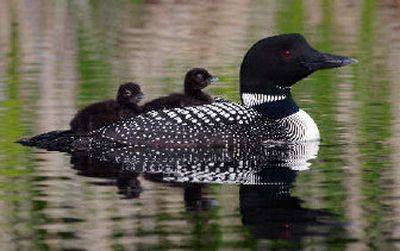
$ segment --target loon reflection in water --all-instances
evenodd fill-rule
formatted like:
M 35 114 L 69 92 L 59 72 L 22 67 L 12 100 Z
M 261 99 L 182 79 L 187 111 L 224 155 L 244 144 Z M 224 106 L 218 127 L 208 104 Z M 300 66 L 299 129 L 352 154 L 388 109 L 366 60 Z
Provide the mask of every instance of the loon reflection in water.
M 72 153 L 70 163 L 72 164 L 72 168 L 78 171 L 77 174 L 81 176 L 90 177 L 94 177 L 104 179 L 103 183 L 99 181 L 93 182 L 90 184 L 103 186 L 114 185 L 118 186 L 118 193 L 122 195 L 124 198 L 131 199 L 139 198 L 142 191 L 141 183 L 137 177 L 141 174 L 137 172 L 126 172 L 121 169 L 121 165 L 114 163 L 101 161 L 97 159 L 91 158 L 84 153 L 80 152 L 75 152 L 77 153 Z
M 172 151 L 169 149 L 156 149 L 127 147 L 117 148 L 108 148 L 100 147 L 89 152 L 89 156 L 104 161 L 120 164 L 124 170 L 131 171 L 149 173 L 162 175 L 162 180 L 168 182 L 226 183 L 233 184 L 266 184 L 271 183 L 258 174 L 266 171 L 263 169 L 275 169 L 282 170 L 286 169 L 296 171 L 308 169 L 310 164 L 308 161 L 316 157 L 318 151 L 319 141 L 307 142 L 288 144 L 277 144 L 273 145 L 269 143 L 262 145 L 244 148 L 239 146 L 235 147 L 218 149 L 200 148 L 177 148 Z
M 343 225 L 336 215 L 322 210 L 305 208 L 302 204 L 302 200 L 291 195 L 291 189 L 299 171 L 308 168 L 308 161 L 316 156 L 318 149 L 318 143 L 309 145 L 277 145 L 273 147 L 261 147 L 261 151 L 256 152 L 251 149 L 230 149 L 230 151 L 221 151 L 198 149 L 183 149 L 167 156 L 162 154 L 146 154 L 145 149 L 136 149 L 132 152 L 119 149 L 110 149 L 104 153 L 103 158 L 97 158 L 99 152 L 92 152 L 90 157 L 83 153 L 73 153 L 71 160 L 74 169 L 78 170 L 78 175 L 103 178 L 107 181 L 92 183 L 96 185 L 112 185 L 117 186 L 124 199 L 138 199 L 141 193 L 146 193 L 146 187 L 141 187 L 140 179 L 146 179 L 153 182 L 163 183 L 177 187 L 182 187 L 185 210 L 189 212 L 198 213 L 206 212 L 218 206 L 216 198 L 209 192 L 208 185 L 212 183 L 227 183 L 240 184 L 239 193 L 239 205 L 242 223 L 250 228 L 251 233 L 255 239 L 284 239 L 298 241 L 305 237 L 327 235 L 337 236 L 343 233 Z M 201 224 L 207 224 L 207 215 L 200 220 L 206 220 Z M 152 164 L 144 164 L 145 160 Z M 246 157 L 250 161 L 243 161 Z
M 282 194 L 282 188 L 278 186 L 256 185 L 241 185 L 239 194 L 240 204 L 240 211 L 243 224 L 250 227 L 251 233 L 255 239 L 273 239 L 300 240 L 305 237 L 316 236 L 325 236 L 340 237 L 344 232 L 344 223 L 340 221 L 338 216 L 329 212 L 317 209 L 310 209 L 302 206 L 303 201 L 289 193 Z
M 298 171 L 309 169 L 310 160 L 316 157 L 318 152 L 319 142 L 304 142 L 295 144 L 282 144 L 274 145 L 268 144 L 250 148 L 233 147 L 228 149 L 184 148 L 171 151 L 167 149 L 127 148 L 92 149 L 89 153 L 78 152 L 72 154 L 71 162 L 75 169 L 79 170 L 81 175 L 101 177 L 126 177 L 137 178 L 138 173 L 144 173 L 145 177 L 154 181 L 176 183 L 201 183 L 208 184 L 213 183 L 228 184 L 277 185 L 282 188 L 282 193 L 288 193 L 291 185 L 294 181 Z M 138 184 L 140 182 L 132 182 Z

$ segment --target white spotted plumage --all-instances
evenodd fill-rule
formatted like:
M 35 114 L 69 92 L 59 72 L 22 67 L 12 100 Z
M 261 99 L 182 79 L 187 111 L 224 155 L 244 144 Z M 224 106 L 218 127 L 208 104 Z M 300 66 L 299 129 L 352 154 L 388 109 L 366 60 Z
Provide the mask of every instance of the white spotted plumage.
M 193 107 L 178 108 L 167 110 L 154 111 L 147 113 L 113 124 L 109 125 L 89 134 L 100 141 L 105 139 L 116 144 L 139 146 L 154 145 L 165 147 L 169 146 L 184 145 L 193 146 L 191 145 L 224 146 L 239 142 L 253 143 L 260 140 L 289 141 L 296 141 L 315 140 L 319 138 L 319 134 L 318 129 L 314 122 L 308 114 L 301 110 L 289 116 L 279 119 L 269 119 L 265 117 L 252 108 L 246 107 L 239 104 L 226 101 L 206 105 Z

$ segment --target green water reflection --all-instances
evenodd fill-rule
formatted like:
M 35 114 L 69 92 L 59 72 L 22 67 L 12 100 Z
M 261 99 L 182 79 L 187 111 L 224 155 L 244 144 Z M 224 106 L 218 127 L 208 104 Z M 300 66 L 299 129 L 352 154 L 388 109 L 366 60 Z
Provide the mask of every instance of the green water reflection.
M 316 0 L 304 1 L 206 1 L 202 2 L 178 1 L 74 1 L 62 2 L 5 0 L 0 2 L 0 223 L 0 245 L 6 250 L 96 249 L 101 250 L 150 250 L 184 249 L 205 250 L 277 249 L 394 250 L 399 248 L 400 201 L 397 192 L 400 182 L 396 157 L 399 150 L 395 108 L 400 105 L 393 97 L 400 91 L 397 82 L 398 66 L 388 59 L 400 59 L 400 50 L 393 41 L 399 41 L 400 9 L 398 1 L 357 0 L 353 1 Z M 318 236 L 305 234 L 299 238 L 258 238 L 254 233 L 255 227 L 244 223 L 243 214 L 240 209 L 239 186 L 212 185 L 201 188 L 203 195 L 212 206 L 204 210 L 188 210 L 185 205 L 183 188 L 154 182 L 138 177 L 144 188 L 139 198 L 128 200 L 119 194 L 115 180 L 79 175 L 71 167 L 69 156 L 24 148 L 12 142 L 21 137 L 59 128 L 65 128 L 76 110 L 93 101 L 114 97 L 118 85 L 125 80 L 138 81 L 149 98 L 181 90 L 184 73 L 191 67 L 204 66 L 219 77 L 219 83 L 209 89 L 212 94 L 238 101 L 238 70 L 243 55 L 249 46 L 258 39 L 269 35 L 289 32 L 301 32 L 319 50 L 352 56 L 359 60 L 360 64 L 343 69 L 317 72 L 294 87 L 294 95 L 300 106 L 310 114 L 318 124 L 322 139 L 318 157 L 308 171 L 300 172 L 294 185 L 291 201 L 302 201 L 296 210 L 322 216 L 333 224 L 322 225 L 325 234 Z

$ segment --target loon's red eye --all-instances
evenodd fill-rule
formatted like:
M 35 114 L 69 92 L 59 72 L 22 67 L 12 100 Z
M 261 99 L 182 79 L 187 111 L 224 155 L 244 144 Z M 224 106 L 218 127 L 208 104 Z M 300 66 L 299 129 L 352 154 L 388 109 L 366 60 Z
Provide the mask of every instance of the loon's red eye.
M 281 53 L 282 56 L 286 59 L 292 58 L 290 57 L 292 56 L 290 50 L 283 50 Z

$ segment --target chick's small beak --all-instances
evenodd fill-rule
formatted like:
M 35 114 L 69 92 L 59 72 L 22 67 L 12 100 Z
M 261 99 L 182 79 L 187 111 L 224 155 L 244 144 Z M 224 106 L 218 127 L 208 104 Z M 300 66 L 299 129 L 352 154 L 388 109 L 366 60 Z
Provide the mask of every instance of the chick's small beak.
M 136 98 L 138 102 L 144 99 L 145 95 L 141 92 L 136 96 L 138 98 Z
M 210 83 L 211 84 L 215 83 L 220 79 L 216 76 L 212 76 L 208 78 L 208 80 Z

